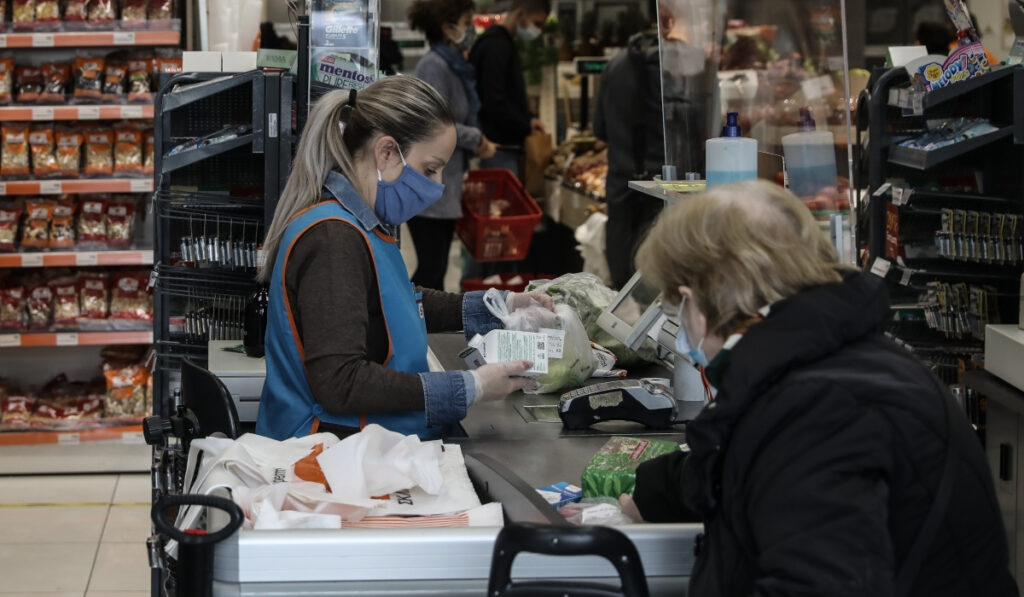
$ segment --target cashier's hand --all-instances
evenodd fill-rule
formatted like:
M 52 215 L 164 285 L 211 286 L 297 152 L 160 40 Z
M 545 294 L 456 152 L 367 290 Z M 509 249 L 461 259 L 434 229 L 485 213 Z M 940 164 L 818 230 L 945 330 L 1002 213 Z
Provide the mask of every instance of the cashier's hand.
M 532 118 L 530 124 L 532 133 L 546 133 L 545 127 L 542 121 L 538 118 Z
M 520 376 L 532 367 L 532 363 L 528 361 L 512 361 L 512 362 L 488 364 L 471 371 L 474 378 L 476 394 L 475 402 L 502 400 L 512 392 L 525 389 L 534 389 L 538 386 L 537 381 Z
M 621 494 L 619 498 L 619 503 L 621 507 L 622 513 L 634 522 L 639 523 L 645 522 L 635 503 L 631 496 L 628 494 Z
M 511 292 L 506 296 L 506 305 L 510 313 L 517 309 L 527 307 L 531 305 L 531 301 L 535 301 L 548 310 L 554 311 L 554 303 L 551 296 L 543 292 L 537 291 L 523 293 Z

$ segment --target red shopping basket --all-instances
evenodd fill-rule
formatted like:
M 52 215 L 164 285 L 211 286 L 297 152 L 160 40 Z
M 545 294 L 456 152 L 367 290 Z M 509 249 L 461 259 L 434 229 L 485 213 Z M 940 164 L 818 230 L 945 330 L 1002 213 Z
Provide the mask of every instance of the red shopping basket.
M 512 172 L 504 169 L 484 169 L 471 171 L 464 182 L 462 203 L 463 215 L 456 225 L 456 233 L 477 262 L 499 261 L 518 261 L 526 258 L 534 229 L 541 219 L 542 211 Z
M 514 292 L 522 292 L 530 282 L 540 279 L 551 279 L 555 277 L 554 275 L 525 273 L 508 273 L 506 274 L 499 274 L 500 282 L 488 284 L 484 282 L 485 278 L 469 278 L 465 279 L 461 282 L 462 290 L 466 292 L 484 290 L 495 288 L 499 290 L 506 290 Z M 516 283 L 512 283 L 517 277 L 521 279 Z

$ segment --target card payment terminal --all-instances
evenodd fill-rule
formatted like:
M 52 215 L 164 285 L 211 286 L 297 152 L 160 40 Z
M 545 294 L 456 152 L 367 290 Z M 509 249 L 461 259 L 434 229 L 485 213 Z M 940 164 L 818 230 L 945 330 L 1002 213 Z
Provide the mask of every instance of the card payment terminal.
M 564 427 L 571 430 L 581 430 L 601 421 L 620 420 L 638 422 L 650 428 L 665 429 L 677 421 L 677 404 L 672 392 L 669 380 L 661 378 L 644 378 L 637 380 L 619 380 L 600 383 L 568 392 L 560 397 L 558 411 Z

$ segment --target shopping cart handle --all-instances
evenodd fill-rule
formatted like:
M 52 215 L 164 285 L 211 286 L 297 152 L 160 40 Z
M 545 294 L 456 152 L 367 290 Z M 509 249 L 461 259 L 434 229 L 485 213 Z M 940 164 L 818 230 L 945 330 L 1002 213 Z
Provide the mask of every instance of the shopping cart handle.
M 234 534 L 241 526 L 244 520 L 244 515 L 240 507 L 231 500 L 215 496 L 196 494 L 162 496 L 153 505 L 151 512 L 151 518 L 156 530 L 183 545 L 191 545 L 195 546 L 216 544 Z M 230 520 L 224 527 L 216 531 L 208 533 L 198 533 L 180 529 L 168 522 L 165 513 L 168 508 L 194 505 L 223 510 L 229 514 Z

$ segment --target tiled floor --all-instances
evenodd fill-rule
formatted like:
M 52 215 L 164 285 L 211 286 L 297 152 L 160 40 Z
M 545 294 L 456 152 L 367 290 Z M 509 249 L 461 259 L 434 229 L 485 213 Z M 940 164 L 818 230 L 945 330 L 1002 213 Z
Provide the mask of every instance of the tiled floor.
M 147 474 L 111 475 L 12 476 L 0 478 L 0 596 L 144 597 L 149 595 L 149 572 L 145 544 L 150 531 L 149 514 L 150 480 Z

